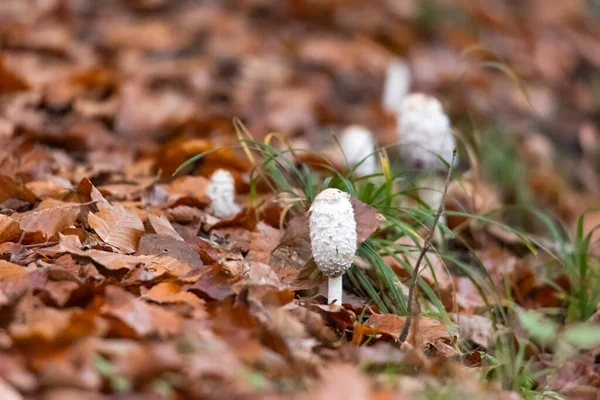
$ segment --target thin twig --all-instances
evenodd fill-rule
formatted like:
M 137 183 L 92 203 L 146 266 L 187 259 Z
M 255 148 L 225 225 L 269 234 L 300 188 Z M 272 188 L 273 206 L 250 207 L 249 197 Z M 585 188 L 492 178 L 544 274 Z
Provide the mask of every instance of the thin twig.
M 453 167 L 455 161 L 457 150 L 454 148 L 451 162 L 449 166 L 443 191 L 443 195 L 434 219 L 433 224 L 428 233 L 425 239 L 424 245 L 420 253 L 413 270 L 412 279 L 409 290 L 407 308 L 407 318 L 399 337 L 400 344 L 404 342 L 408 336 L 413 315 L 412 314 L 412 307 L 414 298 L 419 276 L 419 272 L 420 265 L 430 247 L 433 236 L 438 222 L 443 211 L 445 201 L 447 193 L 448 187 L 450 183 Z

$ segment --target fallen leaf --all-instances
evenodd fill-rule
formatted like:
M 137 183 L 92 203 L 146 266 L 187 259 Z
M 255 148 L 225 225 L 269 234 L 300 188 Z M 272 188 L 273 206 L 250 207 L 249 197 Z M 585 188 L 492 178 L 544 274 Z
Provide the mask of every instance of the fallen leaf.
M 184 240 L 175 230 L 169 221 L 163 216 L 158 216 L 150 213 L 148 215 L 149 221 L 151 225 L 155 232 L 159 235 L 164 235 L 169 236 L 177 240 L 184 241 Z
M 17 237 L 21 231 L 19 223 L 12 218 L 2 214 L 0 214 L 0 244 L 11 240 Z
M 402 317 L 392 314 L 374 314 L 369 317 L 365 324 L 374 329 L 377 333 L 389 335 L 397 341 L 406 321 L 406 317 Z M 416 322 L 414 319 L 412 323 L 417 325 L 416 331 L 419 336 L 417 342 L 424 343 L 434 343 L 438 338 L 450 336 L 445 326 L 440 321 L 430 318 L 420 316 Z M 407 342 L 414 343 L 416 338 L 413 337 L 413 330 L 411 326 Z
M 23 184 L 6 175 L 0 175 L 0 203 L 3 203 L 11 199 L 16 199 L 21 200 L 26 203 L 31 203 L 35 201 L 37 196 L 32 192 Z
M 144 294 L 141 298 L 144 299 L 161 304 L 174 304 L 178 303 L 187 304 L 197 310 L 204 310 L 204 301 L 193 294 L 189 292 L 182 291 L 182 286 L 171 282 L 162 282 L 152 287 L 149 291 Z
M 350 200 L 354 210 L 354 217 L 356 222 L 357 236 L 357 243 L 360 244 L 370 237 L 370 235 L 376 231 L 385 218 L 382 215 L 378 213 L 376 209 L 369 205 L 364 203 L 354 197 Z
M 12 387 L 5 381 L 1 378 L 0 379 L 0 397 L 4 400 L 22 400 L 24 399 L 19 392 Z
M 199 267 L 203 265 L 201 258 L 197 251 L 191 246 L 186 243 L 174 238 L 170 236 L 151 234 L 143 235 L 140 241 L 138 255 L 147 255 L 168 256 L 182 261 L 188 264 L 192 267 Z
M 471 341 L 487 350 L 487 349 L 491 349 L 495 342 L 495 331 L 492 321 L 485 317 L 477 315 L 465 315 L 453 314 L 452 319 L 459 325 L 459 332 L 461 339 Z
M 0 94 L 6 94 L 28 90 L 29 86 L 26 81 L 13 72 L 7 69 L 3 57 L 0 57 Z
M 30 270 L 24 267 L 4 260 L 0 260 L 0 290 L 9 301 L 11 301 L 19 297 L 26 291 L 34 289 L 40 289 L 45 286 L 47 279 L 46 273 L 42 270 Z
M 371 398 L 370 393 L 370 386 L 369 381 L 365 375 L 363 375 L 357 367 L 351 364 L 331 364 L 323 371 L 320 383 L 316 389 L 314 396 L 315 399 L 324 400 L 334 399 L 355 400 L 366 400 Z
M 145 255 L 137 256 L 127 255 L 92 249 L 90 250 L 82 250 L 82 246 L 78 237 L 74 235 L 64 236 L 60 235 L 59 246 L 63 251 L 80 256 L 92 258 L 92 260 L 110 270 L 115 270 L 124 269 L 131 270 L 137 268 L 138 274 L 137 278 L 141 281 L 149 281 L 165 274 L 176 277 L 184 277 L 191 269 L 190 265 L 177 259 L 167 256 L 158 257 Z
M 135 214 L 128 211 L 121 205 L 116 205 L 109 208 L 103 208 L 95 214 L 89 213 L 88 217 L 88 221 L 90 225 L 102 239 L 106 243 L 113 246 L 126 253 L 134 253 L 137 249 L 140 237 L 144 234 L 144 227 L 140 218 Z
M 64 229 L 74 224 L 78 217 L 80 209 L 80 204 L 63 202 L 55 199 L 46 199 L 40 203 L 36 209 L 20 214 L 12 216 L 17 220 L 24 231 L 31 232 L 41 231 L 49 238 L 60 232 Z
M 108 316 L 115 318 L 125 325 L 124 327 L 113 326 L 111 330 L 116 330 L 119 334 L 125 337 L 147 337 L 153 334 L 158 334 L 163 337 L 172 335 L 178 332 L 181 326 L 182 321 L 178 315 L 158 307 L 146 303 L 132 294 L 116 286 L 107 286 L 105 290 L 106 298 L 106 303 L 101 309 L 102 314 Z

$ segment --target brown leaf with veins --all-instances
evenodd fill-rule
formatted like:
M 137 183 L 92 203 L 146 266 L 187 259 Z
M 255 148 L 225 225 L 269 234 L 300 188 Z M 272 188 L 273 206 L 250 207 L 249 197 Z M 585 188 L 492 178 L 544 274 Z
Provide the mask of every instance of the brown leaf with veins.
M 169 236 L 177 240 L 184 241 L 184 240 L 175 230 L 169 221 L 163 216 L 158 216 L 149 212 L 148 217 L 150 224 L 154 230 L 158 235 L 164 235 Z
M 189 264 L 169 256 L 164 256 L 160 257 L 147 255 L 134 256 L 130 255 L 126 255 L 93 249 L 89 250 L 82 250 L 82 246 L 78 237 L 74 235 L 64 236 L 61 235 L 59 245 L 62 250 L 69 253 L 90 258 L 97 263 L 110 270 L 115 270 L 124 269 L 131 270 L 139 266 L 138 278 L 143 281 L 149 281 L 166 274 L 176 277 L 183 277 L 192 269 Z
M 133 253 L 137 250 L 139 241 L 144 232 L 144 227 L 143 223 L 137 214 L 127 211 L 122 205 L 116 205 L 109 208 L 103 208 L 95 214 L 88 213 L 88 223 L 102 239 L 106 243 L 128 254 Z
M 16 220 L 20 223 L 21 229 L 28 232 L 33 232 L 40 231 L 45 234 L 48 239 L 68 227 L 74 224 L 78 217 L 81 205 L 77 203 L 70 203 L 52 199 L 46 199 L 40 203 L 36 209 L 20 214 L 13 215 Z

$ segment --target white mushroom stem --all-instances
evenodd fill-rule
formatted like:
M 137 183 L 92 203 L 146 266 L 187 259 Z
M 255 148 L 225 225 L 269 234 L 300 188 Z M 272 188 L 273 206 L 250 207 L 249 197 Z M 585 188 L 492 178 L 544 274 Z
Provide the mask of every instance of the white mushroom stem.
M 342 290 L 343 284 L 343 275 L 336 277 L 328 277 L 328 304 L 335 302 L 340 306 L 342 302 L 343 288 Z

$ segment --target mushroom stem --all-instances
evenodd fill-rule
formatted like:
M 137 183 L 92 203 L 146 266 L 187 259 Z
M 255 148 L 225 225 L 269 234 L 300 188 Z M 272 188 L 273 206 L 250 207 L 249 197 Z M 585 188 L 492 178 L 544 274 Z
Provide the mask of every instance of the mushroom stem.
M 340 306 L 342 302 L 342 275 L 335 277 L 328 277 L 328 305 L 336 301 Z

